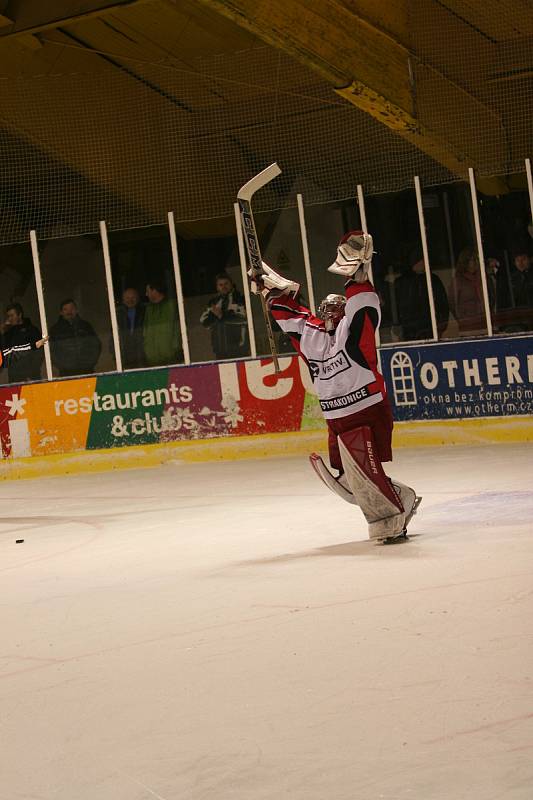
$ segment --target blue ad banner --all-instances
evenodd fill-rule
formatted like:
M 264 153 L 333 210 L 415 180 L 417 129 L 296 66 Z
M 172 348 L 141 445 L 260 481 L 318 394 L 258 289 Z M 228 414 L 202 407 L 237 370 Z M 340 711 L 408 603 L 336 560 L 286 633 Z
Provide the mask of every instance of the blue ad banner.
M 405 345 L 381 349 L 381 366 L 387 384 L 395 420 L 437 419 L 459 419 L 533 414 L 533 336 L 501 339 L 484 339 L 442 343 Z

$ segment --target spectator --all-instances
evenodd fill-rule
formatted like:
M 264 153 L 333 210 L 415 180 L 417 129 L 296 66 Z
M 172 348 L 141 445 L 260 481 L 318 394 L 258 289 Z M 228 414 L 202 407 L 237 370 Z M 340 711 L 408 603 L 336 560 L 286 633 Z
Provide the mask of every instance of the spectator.
M 122 302 L 118 305 L 116 310 L 123 368 L 131 368 L 142 367 L 145 363 L 143 336 L 143 329 L 145 314 L 145 305 L 141 303 L 140 294 L 136 288 L 130 287 L 124 290 L 122 294 Z
M 514 248 L 513 261 L 509 275 L 510 301 L 506 304 L 507 308 L 498 316 L 500 330 L 507 333 L 533 330 L 533 270 L 531 266 L 531 258 L 528 253 L 528 249 L 526 245 Z
M 510 277 L 514 307 L 522 307 L 533 308 L 533 270 L 531 267 L 531 258 L 527 251 L 527 247 L 520 247 L 515 249 L 513 259 L 513 264 Z
M 414 248 L 409 257 L 409 269 L 395 279 L 393 287 L 401 333 L 402 340 L 407 341 L 420 340 L 433 338 L 433 334 L 424 260 L 421 248 Z M 441 280 L 437 275 L 431 272 L 431 278 L 437 326 L 437 330 L 439 337 L 443 334 L 447 326 L 449 317 L 449 305 L 447 295 Z
M 460 332 L 486 331 L 486 323 L 481 276 L 478 254 L 473 247 L 466 247 L 460 252 L 457 262 L 454 276 L 449 289 L 449 301 L 452 312 L 458 323 Z
M 207 308 L 200 317 L 201 324 L 210 330 L 212 348 L 216 359 L 228 359 L 248 355 L 248 344 L 246 314 L 243 296 L 235 287 L 230 277 L 225 273 L 221 273 L 216 276 L 216 295 L 210 299 Z
M 41 379 L 42 354 L 39 350 L 45 342 L 39 331 L 31 322 L 29 318 L 25 318 L 22 306 L 18 302 L 7 306 L 5 321 L 1 326 L 2 340 L 2 365 L 7 366 L 9 384 Z
M 61 377 L 88 374 L 94 372 L 101 350 L 101 343 L 91 324 L 79 316 L 77 306 L 73 299 L 67 298 L 60 303 L 60 317 L 50 330 L 50 338 L 52 357 Z
M 166 290 L 163 284 L 154 280 L 146 285 L 146 293 L 149 303 L 145 310 L 143 332 L 144 352 L 148 366 L 157 366 L 173 364 L 183 360 L 177 305 L 175 301 L 166 296 Z

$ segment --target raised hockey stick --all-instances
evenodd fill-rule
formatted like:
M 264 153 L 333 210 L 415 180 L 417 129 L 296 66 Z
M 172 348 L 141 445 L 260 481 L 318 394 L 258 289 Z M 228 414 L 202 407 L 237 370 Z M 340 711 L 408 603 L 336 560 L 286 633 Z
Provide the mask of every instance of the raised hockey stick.
M 240 212 L 241 223 L 252 277 L 259 275 L 263 272 L 260 247 L 251 206 L 251 199 L 256 192 L 280 174 L 281 170 L 277 163 L 273 163 L 242 186 L 237 195 Z M 265 297 L 260 293 L 261 303 L 274 367 L 276 374 L 280 372 L 278 357 L 270 316 Z

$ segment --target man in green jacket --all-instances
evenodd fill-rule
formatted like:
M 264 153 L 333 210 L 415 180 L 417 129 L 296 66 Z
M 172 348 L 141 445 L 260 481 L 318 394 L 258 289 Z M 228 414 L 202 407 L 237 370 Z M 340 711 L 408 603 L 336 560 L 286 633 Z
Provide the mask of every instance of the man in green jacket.
M 157 281 L 153 281 L 146 286 L 146 295 L 149 301 L 145 312 L 143 332 L 145 357 L 148 366 L 159 366 L 175 364 L 183 360 L 183 355 L 179 325 L 177 305 L 175 301 L 166 296 L 166 290 L 163 284 Z

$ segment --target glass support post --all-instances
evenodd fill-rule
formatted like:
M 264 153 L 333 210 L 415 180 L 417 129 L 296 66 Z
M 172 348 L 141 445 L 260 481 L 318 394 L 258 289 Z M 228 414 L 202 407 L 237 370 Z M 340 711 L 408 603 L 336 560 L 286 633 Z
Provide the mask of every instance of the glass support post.
M 475 183 L 474 170 L 469 167 L 469 178 L 472 206 L 474 221 L 479 262 L 480 268 L 483 298 L 487 328 L 487 333 L 489 337 L 493 337 L 493 332 L 487 282 L 484 254 L 483 249 L 477 197 L 477 191 Z
M 48 337 L 48 332 L 41 273 L 37 237 L 35 230 L 30 230 L 30 239 L 34 269 L 35 278 L 40 320 L 41 329 L 43 337 Z M 44 344 L 44 354 L 47 378 L 50 382 L 53 379 L 51 357 L 49 344 Z
M 174 212 L 168 212 L 168 222 L 171 246 L 172 259 L 174 274 L 179 315 L 179 320 L 185 365 L 190 365 L 191 361 L 185 314 L 184 302 L 178 250 L 175 223 Z

